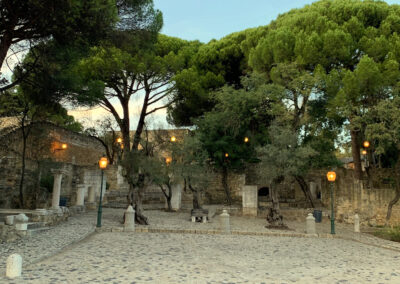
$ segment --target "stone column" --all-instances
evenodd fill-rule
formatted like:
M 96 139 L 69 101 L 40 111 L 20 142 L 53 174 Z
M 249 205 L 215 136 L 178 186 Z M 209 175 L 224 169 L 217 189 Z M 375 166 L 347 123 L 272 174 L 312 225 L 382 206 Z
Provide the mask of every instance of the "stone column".
M 89 186 L 88 189 L 88 202 L 90 203 L 94 203 L 95 201 L 95 192 L 93 184 L 92 186 Z
M 182 185 L 180 184 L 174 184 L 176 185 L 172 185 L 172 192 L 171 205 L 173 210 L 176 211 L 180 210 L 181 206 L 182 190 Z
M 84 199 L 86 186 L 84 184 L 80 184 L 78 185 L 77 186 L 77 194 L 76 205 L 79 206 L 84 206 Z
M 243 186 L 242 191 L 242 212 L 244 216 L 257 216 L 258 206 L 258 195 L 257 186 L 245 185 L 247 186 Z
M 59 206 L 61 189 L 62 175 L 66 173 L 64 170 L 56 169 L 52 169 L 51 171 L 54 175 L 54 180 L 52 198 L 52 209 L 59 209 Z
M 314 182 L 310 182 L 309 185 L 310 191 L 313 199 L 316 199 L 317 195 L 316 188 L 316 183 Z

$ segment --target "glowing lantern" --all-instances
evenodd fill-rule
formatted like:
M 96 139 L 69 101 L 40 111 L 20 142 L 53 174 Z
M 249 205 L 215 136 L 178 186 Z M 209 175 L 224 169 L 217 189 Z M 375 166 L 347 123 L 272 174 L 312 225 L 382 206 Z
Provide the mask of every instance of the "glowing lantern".
M 101 170 L 106 169 L 106 168 L 108 164 L 108 159 L 106 157 L 102 157 L 99 161 L 99 166 Z
M 244 140 L 245 143 L 248 143 L 249 142 L 249 138 L 247 137 L 245 137 Z
M 336 177 L 336 173 L 333 171 L 331 171 L 327 173 L 327 177 L 328 181 L 333 182 L 335 181 Z
M 176 140 L 177 140 L 175 136 L 172 136 L 170 139 L 171 142 L 176 142 Z
M 370 142 L 368 141 L 364 141 L 363 144 L 364 147 L 367 148 L 370 146 Z

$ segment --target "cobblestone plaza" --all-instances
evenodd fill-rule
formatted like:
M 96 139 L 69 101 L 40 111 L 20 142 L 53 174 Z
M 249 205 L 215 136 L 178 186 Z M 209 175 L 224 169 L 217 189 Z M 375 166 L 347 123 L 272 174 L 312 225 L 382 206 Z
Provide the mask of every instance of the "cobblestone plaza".
M 247 235 L 231 234 L 209 234 L 207 229 L 215 229 L 218 223 L 217 218 L 206 224 L 192 224 L 188 219 L 181 221 L 185 213 L 167 213 L 159 211 L 148 211 L 152 227 L 161 230 L 173 229 L 178 233 L 108 232 L 94 232 L 95 216 L 94 212 L 73 217 L 67 222 L 18 242 L 0 245 L 1 274 L 0 283 L 400 283 L 400 251 L 398 245 L 364 234 L 359 235 L 359 242 L 345 239 L 351 237 L 350 229 L 345 226 L 338 225 L 338 238 L 294 237 L 305 229 L 301 226 L 289 225 L 295 230 L 287 232 L 287 236 L 273 236 L 274 232 L 263 227 L 264 220 L 255 218 L 232 217 L 233 230 L 240 230 Z M 4 276 L 5 258 L 12 253 L 20 253 L 24 260 L 23 277 L 8 281 Z M 118 227 L 117 220 L 123 210 L 105 210 L 103 228 Z M 183 230 L 197 226 L 197 234 L 179 233 L 178 226 Z M 165 218 L 164 214 L 170 214 L 169 219 Z M 256 235 L 261 233 L 270 235 Z

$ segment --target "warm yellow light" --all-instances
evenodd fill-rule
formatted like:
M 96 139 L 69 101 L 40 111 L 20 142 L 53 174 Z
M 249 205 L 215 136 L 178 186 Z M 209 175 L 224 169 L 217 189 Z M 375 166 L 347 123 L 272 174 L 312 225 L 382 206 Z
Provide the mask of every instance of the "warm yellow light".
M 370 146 L 370 142 L 368 141 L 364 141 L 363 144 L 364 147 L 367 148 Z
M 333 171 L 331 171 L 327 173 L 327 177 L 328 181 L 333 182 L 335 181 L 336 177 L 336 173 Z
M 367 151 L 366 150 L 362 150 L 362 154 L 365 155 L 367 154 Z
M 170 164 L 172 161 L 172 157 L 168 157 L 165 159 L 166 163 L 166 164 Z
M 248 143 L 249 142 L 249 138 L 247 137 L 245 137 L 244 140 L 245 143 Z
M 225 153 L 225 157 L 228 158 L 229 156 L 229 154 L 227 153 Z
M 176 142 L 176 140 L 177 140 L 175 136 L 172 136 L 170 139 L 171 142 Z
M 122 143 L 122 138 L 120 137 L 118 138 L 117 138 L 116 142 L 118 143 Z
M 66 143 L 63 143 L 61 147 L 61 148 L 65 150 L 66 148 L 67 150 L 67 146 L 68 147 Z
M 106 157 L 102 157 L 99 161 L 99 165 L 100 169 L 105 169 L 107 167 L 108 163 L 108 159 Z

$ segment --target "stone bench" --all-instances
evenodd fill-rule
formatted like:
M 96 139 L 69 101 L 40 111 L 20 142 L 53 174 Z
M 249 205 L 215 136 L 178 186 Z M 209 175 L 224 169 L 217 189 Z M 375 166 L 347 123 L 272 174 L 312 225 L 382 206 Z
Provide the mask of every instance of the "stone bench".
M 208 218 L 208 210 L 206 209 L 192 209 L 191 212 L 191 221 L 194 222 L 201 222 L 206 223 Z

